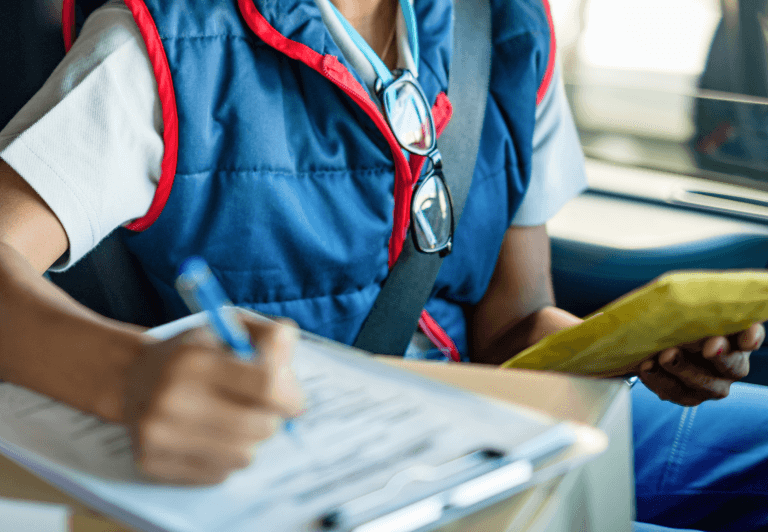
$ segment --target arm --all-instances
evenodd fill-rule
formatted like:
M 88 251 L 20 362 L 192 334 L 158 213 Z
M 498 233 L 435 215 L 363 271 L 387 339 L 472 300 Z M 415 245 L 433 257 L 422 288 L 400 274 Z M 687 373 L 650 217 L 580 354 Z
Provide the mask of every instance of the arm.
M 56 217 L 34 191 L 3 161 L 0 168 L 0 246 L 0 378 L 26 386 L 112 421 L 121 421 L 124 390 L 123 375 L 130 362 L 138 355 L 142 342 L 139 328 L 112 323 L 79 305 L 40 275 L 67 250 L 68 242 L 64 230 Z
M 11 167 L 0 159 L 0 283 L 0 379 L 25 386 L 111 421 L 125 423 L 131 432 L 139 468 L 153 478 L 188 483 L 215 483 L 250 462 L 253 445 L 272 434 L 278 425 L 279 415 L 295 415 L 303 400 L 292 374 L 287 370 L 296 336 L 293 328 L 253 322 L 246 323 L 264 355 L 261 365 L 246 364 L 229 355 L 205 330 L 194 330 L 163 342 L 144 336 L 138 327 L 109 320 L 81 306 L 40 275 L 67 250 L 68 238 L 58 219 L 37 194 Z
M 581 319 L 554 306 L 550 267 L 550 245 L 545 226 L 510 227 L 505 236 L 495 270 L 486 293 L 474 310 L 472 318 L 472 358 L 475 362 L 499 364 L 553 332 L 581 323 Z M 761 345 L 765 338 L 765 330 L 761 324 L 755 324 L 746 330 L 732 336 L 704 338 L 697 342 L 664 350 L 641 365 L 639 376 L 646 386 L 663 399 L 689 406 L 694 406 L 706 400 L 726 397 L 732 383 L 746 376 L 749 370 L 749 353 Z
M 555 307 L 550 270 L 550 245 L 545 225 L 528 227 L 514 225 L 507 230 L 495 269 L 485 295 L 475 308 L 472 317 L 472 362 L 500 364 L 551 333 L 581 323 L 581 319 L 561 309 Z

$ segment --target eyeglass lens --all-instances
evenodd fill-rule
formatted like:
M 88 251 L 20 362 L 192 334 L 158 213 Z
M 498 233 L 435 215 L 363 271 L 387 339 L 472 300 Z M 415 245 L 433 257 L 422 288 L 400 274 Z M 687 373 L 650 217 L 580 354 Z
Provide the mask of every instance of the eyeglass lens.
M 387 91 L 385 103 L 391 127 L 397 139 L 403 148 L 411 152 L 423 155 L 434 146 L 432 116 L 430 110 L 427 106 L 426 101 L 419 90 L 412 82 L 404 81 L 393 86 Z
M 412 207 L 412 220 L 418 247 L 424 251 L 436 251 L 446 246 L 451 236 L 452 226 L 452 214 L 448 192 L 444 183 L 436 174 L 432 173 L 420 184 L 414 192 Z

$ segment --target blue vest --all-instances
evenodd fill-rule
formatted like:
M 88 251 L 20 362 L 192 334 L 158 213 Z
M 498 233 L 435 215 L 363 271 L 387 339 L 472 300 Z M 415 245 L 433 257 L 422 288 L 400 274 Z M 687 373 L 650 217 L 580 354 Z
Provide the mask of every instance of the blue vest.
M 353 342 L 388 273 L 388 248 L 392 235 L 396 154 L 369 113 L 349 93 L 300 58 L 316 53 L 338 57 L 338 69 L 351 69 L 328 32 L 313 0 L 254 1 L 262 19 L 258 36 L 235 0 L 146 0 L 146 4 L 159 34 L 170 69 L 178 114 L 178 163 L 170 194 L 158 218 L 141 232 L 124 231 L 124 241 L 142 264 L 166 304 L 169 319 L 189 313 L 172 287 L 180 264 L 191 254 L 205 257 L 234 303 L 271 315 L 288 316 L 306 330 L 346 343 Z M 493 49 L 491 87 L 475 173 L 461 220 L 456 229 L 453 252 L 445 259 L 426 309 L 452 338 L 463 355 L 468 351 L 467 309 L 480 300 L 491 278 L 504 234 L 528 186 L 537 91 L 546 74 L 550 41 L 547 13 L 540 0 L 493 0 Z M 447 87 L 451 45 L 452 3 L 448 0 L 415 0 L 420 46 L 419 80 L 432 103 Z M 275 47 L 275 39 L 300 52 L 298 59 Z M 354 71 L 351 78 L 363 83 Z

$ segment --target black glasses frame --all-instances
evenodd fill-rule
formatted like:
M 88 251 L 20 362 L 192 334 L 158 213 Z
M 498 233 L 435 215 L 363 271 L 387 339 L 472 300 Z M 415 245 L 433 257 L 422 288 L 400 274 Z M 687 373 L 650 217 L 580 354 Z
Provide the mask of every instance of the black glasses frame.
M 436 152 L 436 160 L 430 157 L 430 162 L 432 167 L 423 178 L 418 181 L 414 188 L 411 206 L 411 221 L 412 219 L 411 235 L 415 246 L 417 250 L 423 253 L 437 253 L 442 257 L 448 255 L 452 250 L 452 245 L 455 221 L 453 210 L 453 202 L 449 187 L 445 180 L 441 167 L 440 156 L 439 152 Z M 414 225 L 414 221 L 421 224 L 421 219 L 417 203 L 421 189 L 428 183 L 430 179 L 437 179 L 442 185 L 442 190 L 445 194 L 445 198 L 450 219 L 450 226 L 446 240 L 442 245 L 434 247 L 429 247 L 423 246 L 419 239 Z
M 451 252 L 455 226 L 452 197 L 442 171 L 442 157 L 436 145 L 436 130 L 433 116 L 425 94 L 414 76 L 408 70 L 397 70 L 392 73 L 397 78 L 385 88 L 380 78 L 377 80 L 375 90 L 381 102 L 384 116 L 401 148 L 413 154 L 427 157 L 431 166 L 426 174 L 418 180 L 414 187 L 411 204 L 411 235 L 416 249 L 420 252 L 429 254 L 438 253 L 442 258 Z M 394 95 L 406 84 L 410 84 L 416 91 L 429 118 L 429 133 L 431 141 L 430 146 L 420 149 L 411 145 L 406 145 L 399 136 L 391 120 L 390 105 L 396 99 Z M 445 242 L 437 246 L 431 247 L 422 245 L 415 229 L 415 224 L 423 225 L 421 212 L 417 207 L 416 201 L 422 188 L 431 179 L 438 179 L 442 185 L 442 189 L 445 193 L 450 219 L 450 228 Z M 429 231 L 432 226 L 426 221 Z

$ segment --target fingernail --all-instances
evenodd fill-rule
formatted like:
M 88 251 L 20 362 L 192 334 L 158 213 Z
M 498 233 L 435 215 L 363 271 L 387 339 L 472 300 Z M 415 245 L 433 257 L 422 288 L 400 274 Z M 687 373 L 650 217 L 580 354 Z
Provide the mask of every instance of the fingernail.
M 670 359 L 668 360 L 668 364 L 674 367 L 675 367 L 678 365 L 679 361 L 679 357 L 676 355 Z
M 665 353 L 659 360 L 660 364 L 664 366 L 676 366 L 678 359 L 676 353 Z
M 656 372 L 657 368 L 656 364 L 652 362 L 648 363 L 644 363 L 640 370 L 648 374 L 652 374 Z

